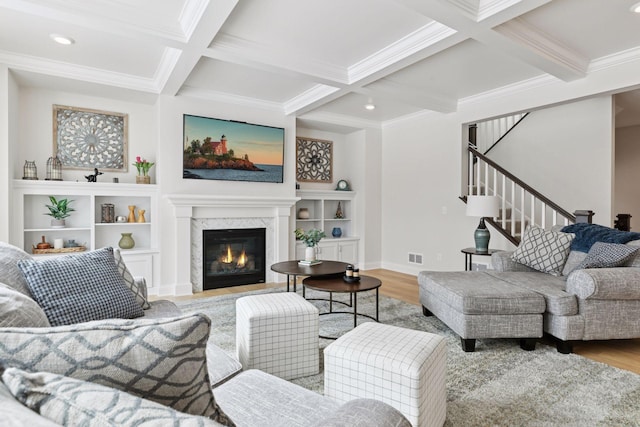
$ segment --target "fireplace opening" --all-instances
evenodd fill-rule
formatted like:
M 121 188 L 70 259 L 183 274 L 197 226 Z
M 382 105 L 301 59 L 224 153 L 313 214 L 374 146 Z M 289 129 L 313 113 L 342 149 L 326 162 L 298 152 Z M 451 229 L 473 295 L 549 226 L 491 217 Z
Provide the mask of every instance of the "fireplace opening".
M 255 229 L 239 229 L 203 230 L 203 290 L 265 282 L 265 228 L 257 228 Z

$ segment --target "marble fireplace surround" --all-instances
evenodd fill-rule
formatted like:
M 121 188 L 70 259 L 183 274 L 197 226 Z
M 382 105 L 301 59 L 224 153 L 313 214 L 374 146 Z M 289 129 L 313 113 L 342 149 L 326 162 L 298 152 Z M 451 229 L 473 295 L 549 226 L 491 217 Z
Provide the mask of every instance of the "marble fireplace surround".
M 279 277 L 268 268 L 273 263 L 289 259 L 289 245 L 292 236 L 289 229 L 292 209 L 298 199 L 294 197 L 288 198 L 233 196 L 216 196 L 173 194 L 164 197 L 173 205 L 176 235 L 176 255 L 177 289 L 179 293 L 201 292 L 203 288 L 202 275 L 202 229 L 254 228 L 266 228 L 266 282 L 277 282 Z

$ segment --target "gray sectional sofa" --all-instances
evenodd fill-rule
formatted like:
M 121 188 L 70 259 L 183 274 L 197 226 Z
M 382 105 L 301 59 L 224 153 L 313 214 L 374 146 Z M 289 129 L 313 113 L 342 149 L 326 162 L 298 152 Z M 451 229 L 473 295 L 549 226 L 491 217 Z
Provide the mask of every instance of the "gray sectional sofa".
M 137 287 L 132 292 L 143 309 L 143 315 L 133 319 L 107 319 L 53 327 L 32 296 L 17 263 L 31 258 L 30 254 L 0 241 L 0 390 L 1 424 L 42 426 L 55 425 L 89 425 L 89 421 L 100 418 L 103 425 L 133 425 L 340 426 L 410 426 L 408 422 L 397 410 L 377 400 L 359 399 L 343 404 L 263 372 L 255 370 L 241 371 L 241 364 L 209 341 L 210 320 L 203 315 L 182 316 L 177 306 L 168 300 L 147 301 L 144 281 L 135 280 Z M 54 422 L 29 407 L 52 412 L 61 418 Z M 104 403 L 105 394 L 116 393 Z
M 571 249 L 561 270 L 561 274 L 553 275 L 536 270 L 513 260 L 513 251 L 496 252 L 492 256 L 492 270 L 477 272 L 438 272 L 424 271 L 419 274 L 420 299 L 425 315 L 436 315 L 461 337 L 464 351 L 474 351 L 475 339 L 490 338 L 520 338 L 522 348 L 529 350 L 533 349 L 531 342 L 545 333 L 556 338 L 558 352 L 571 353 L 573 341 L 640 338 L 640 249 L 621 266 L 608 268 L 577 268 L 588 254 Z M 627 242 L 626 246 L 640 246 L 640 240 Z

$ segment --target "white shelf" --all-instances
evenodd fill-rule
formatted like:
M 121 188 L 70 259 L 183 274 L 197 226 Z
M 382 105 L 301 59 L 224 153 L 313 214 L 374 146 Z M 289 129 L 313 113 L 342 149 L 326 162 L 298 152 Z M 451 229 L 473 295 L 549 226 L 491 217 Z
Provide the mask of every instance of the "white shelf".
M 356 193 L 352 191 L 320 190 L 298 190 L 295 195 L 300 198 L 295 207 L 295 214 L 296 218 L 300 208 L 306 208 L 312 218 L 308 219 L 296 219 L 295 228 L 306 230 L 314 228 L 323 230 L 327 237 L 323 238 L 318 245 L 320 259 L 335 260 L 356 264 L 358 260 L 358 253 L 359 237 L 355 236 L 355 226 L 352 218 L 355 218 L 355 200 Z M 296 259 L 304 258 L 304 252 L 306 245 L 302 242 L 296 241 Z M 333 227 L 340 227 L 343 235 L 337 239 L 332 236 Z M 339 203 L 344 217 L 339 219 L 334 217 Z

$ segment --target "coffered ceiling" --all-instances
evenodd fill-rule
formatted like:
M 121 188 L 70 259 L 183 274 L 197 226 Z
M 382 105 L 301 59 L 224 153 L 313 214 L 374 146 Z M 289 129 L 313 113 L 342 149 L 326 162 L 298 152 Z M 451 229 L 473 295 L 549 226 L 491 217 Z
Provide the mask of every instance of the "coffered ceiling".
M 629 12 L 634 0 L 196 0 L 0 0 L 0 62 L 9 65 L 20 85 L 76 90 L 96 95 L 153 102 L 159 94 L 191 96 L 275 110 L 301 118 L 311 126 L 318 122 L 350 127 L 377 125 L 426 111 L 453 112 L 468 99 L 488 96 L 506 86 L 520 85 L 537 78 L 570 82 L 581 79 L 597 68 L 640 56 L 640 15 Z M 71 38 L 76 42 L 69 46 L 58 45 L 49 38 L 54 32 Z M 374 111 L 363 108 L 366 103 L 376 104 Z

